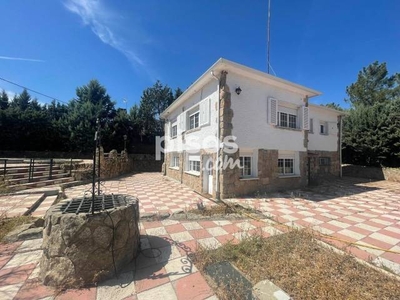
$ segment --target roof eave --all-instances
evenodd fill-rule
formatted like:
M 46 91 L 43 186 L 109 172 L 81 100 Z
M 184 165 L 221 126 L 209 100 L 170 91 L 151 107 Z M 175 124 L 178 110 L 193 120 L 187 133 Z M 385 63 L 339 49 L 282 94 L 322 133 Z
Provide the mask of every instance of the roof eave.
M 336 113 L 336 114 L 345 116 L 349 114 L 347 113 L 349 112 L 337 110 L 332 108 L 320 105 L 313 104 L 309 104 L 309 106 L 324 110 L 325 110 Z
M 189 97 L 208 82 L 210 80 L 212 80 L 211 72 L 226 68 L 227 69 L 235 69 L 239 71 L 245 72 L 251 77 L 257 77 L 270 81 L 272 85 L 276 85 L 285 87 L 289 87 L 295 90 L 299 93 L 307 95 L 310 98 L 318 96 L 322 94 L 321 92 L 317 91 L 295 83 L 288 81 L 284 79 L 267 74 L 263 72 L 228 60 L 223 58 L 219 58 L 216 62 L 182 93 L 182 95 L 175 100 L 172 104 L 168 106 L 166 110 L 160 114 L 161 119 L 166 119 L 169 113 L 182 103 Z
M 192 91 L 196 92 L 198 88 L 208 82 L 207 78 L 208 79 L 211 79 L 211 72 L 216 69 L 217 66 L 220 65 L 223 60 L 224 59 L 220 58 L 205 72 L 194 82 L 172 103 L 161 113 L 160 118 L 162 119 L 166 119 L 170 111 L 171 111 L 175 108 L 174 107 L 178 106 L 182 103 L 190 96 Z

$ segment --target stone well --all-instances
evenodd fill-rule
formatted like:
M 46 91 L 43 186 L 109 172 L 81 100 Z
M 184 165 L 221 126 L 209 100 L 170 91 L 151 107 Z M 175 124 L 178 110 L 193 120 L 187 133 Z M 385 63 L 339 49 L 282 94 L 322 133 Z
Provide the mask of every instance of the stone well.
M 104 196 L 96 196 L 95 213 L 91 213 L 91 198 L 81 199 L 77 198 L 54 206 L 46 213 L 43 237 L 43 253 L 40 263 L 40 278 L 46 286 L 79 287 L 92 284 L 115 274 L 114 265 L 118 272 L 135 258 L 140 245 L 139 218 L 139 211 L 138 200 L 132 196 L 114 195 L 108 202 L 104 200 Z

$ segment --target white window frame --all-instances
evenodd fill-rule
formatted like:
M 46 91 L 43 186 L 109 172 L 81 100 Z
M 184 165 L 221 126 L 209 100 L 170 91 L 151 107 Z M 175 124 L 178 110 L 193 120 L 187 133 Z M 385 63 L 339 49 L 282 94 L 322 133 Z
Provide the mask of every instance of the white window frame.
M 325 122 L 321 121 L 320 123 L 319 130 L 320 135 L 329 135 L 329 126 L 328 122 Z
M 297 115 L 289 114 L 288 115 L 288 127 L 292 129 L 298 129 L 298 125 L 297 127 L 298 121 L 298 117 Z M 291 117 L 294 118 L 294 122 L 293 124 L 293 120 L 291 120 Z M 292 126 L 294 123 L 294 127 Z
M 279 177 L 295 177 L 300 176 L 300 156 L 299 152 L 282 150 L 283 151 L 279 151 L 277 164 Z M 289 168 L 286 163 L 290 163 L 292 168 L 292 172 L 286 170 Z M 279 170 L 281 162 L 283 163 L 283 171 Z
M 294 175 L 295 175 L 295 159 L 293 158 L 278 158 L 278 165 L 279 175 L 283 176 Z M 292 172 L 287 172 L 286 168 L 289 168 L 285 165 L 288 163 L 292 165 L 291 166 Z M 280 169 L 280 164 L 282 161 L 283 167 L 282 165 L 283 171 L 284 172 L 280 172 L 279 167 Z
M 257 167 L 258 161 L 258 149 L 253 149 L 255 150 L 249 149 L 242 149 L 239 154 L 240 168 L 240 179 L 257 178 L 258 176 L 258 171 Z M 250 174 L 244 174 L 245 170 L 243 165 L 243 160 L 246 158 L 250 159 Z
M 320 124 L 320 134 L 325 135 L 326 130 L 325 125 L 326 124 Z
M 278 111 L 278 126 L 281 127 L 287 128 L 288 126 L 288 113 L 286 113 Z M 284 119 L 283 117 L 285 117 L 285 121 Z M 285 123 L 287 124 L 282 124 Z
M 189 130 L 199 128 L 200 126 L 200 112 L 198 109 L 197 111 L 189 115 Z M 194 121 L 193 128 L 192 126 L 192 117 Z M 197 127 L 196 124 L 196 117 L 197 119 Z
M 241 178 L 246 178 L 253 177 L 252 171 L 253 167 L 253 157 L 248 155 L 244 155 L 239 157 L 241 170 Z M 247 158 L 250 162 L 250 168 L 246 169 L 246 167 L 244 164 L 244 162 Z M 249 174 L 245 174 L 246 171 L 249 171 Z
M 173 154 L 171 159 L 170 166 L 172 168 L 180 169 L 179 168 L 179 155 L 177 154 Z
M 200 161 L 194 160 L 189 160 L 189 171 L 192 172 L 200 172 Z
M 299 130 L 300 128 L 300 115 L 302 114 L 303 106 L 299 107 L 292 103 L 284 101 L 279 101 L 276 112 L 277 127 L 282 127 L 280 128 Z
M 173 138 L 177 137 L 178 130 L 178 126 L 177 123 L 173 123 L 175 124 L 172 124 L 171 129 L 171 138 Z
M 278 126 L 283 128 L 298 129 L 299 129 L 298 124 L 298 116 L 293 114 L 288 113 L 286 112 L 278 111 Z M 293 124 L 293 120 L 291 120 L 291 118 L 293 119 L 294 117 L 294 122 Z M 293 125 L 295 126 L 290 126 Z M 284 117 L 286 118 L 283 118 Z M 286 124 L 283 124 L 284 123 Z
M 201 162 L 200 164 L 201 159 L 200 154 L 190 154 L 188 153 L 186 157 L 187 157 L 186 168 L 186 172 L 197 175 L 200 175 L 201 167 Z

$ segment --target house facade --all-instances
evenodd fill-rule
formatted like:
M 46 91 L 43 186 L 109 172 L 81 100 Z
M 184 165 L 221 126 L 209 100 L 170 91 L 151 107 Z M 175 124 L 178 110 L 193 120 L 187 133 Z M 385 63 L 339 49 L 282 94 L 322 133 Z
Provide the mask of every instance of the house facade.
M 255 193 L 297 188 L 319 180 L 326 176 L 340 176 L 340 146 L 341 112 L 321 106 L 310 104 L 309 99 L 320 94 L 316 91 L 224 59 L 220 59 L 199 78 L 173 103 L 160 115 L 165 121 L 164 174 L 188 186 L 198 192 L 209 194 L 215 198 L 227 198 Z

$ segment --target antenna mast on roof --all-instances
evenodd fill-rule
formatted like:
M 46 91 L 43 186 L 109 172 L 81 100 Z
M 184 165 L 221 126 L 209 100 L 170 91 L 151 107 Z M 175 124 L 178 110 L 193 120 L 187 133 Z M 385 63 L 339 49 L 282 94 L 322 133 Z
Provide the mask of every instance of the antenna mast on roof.
M 268 0 L 268 19 L 267 24 L 268 22 L 267 35 L 267 73 L 270 74 L 270 27 L 271 9 L 271 0 Z

